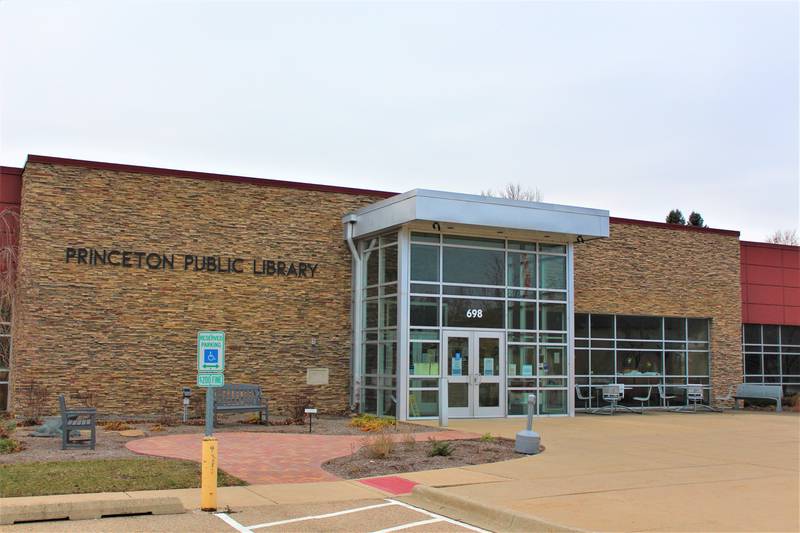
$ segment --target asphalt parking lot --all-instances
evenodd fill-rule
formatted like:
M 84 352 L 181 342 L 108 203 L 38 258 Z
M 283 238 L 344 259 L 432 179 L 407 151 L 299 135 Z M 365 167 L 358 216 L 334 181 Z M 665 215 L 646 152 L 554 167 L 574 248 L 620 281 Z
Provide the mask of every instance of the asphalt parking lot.
M 238 531 L 243 533 L 276 531 L 285 532 L 339 531 L 387 533 L 393 531 L 422 532 L 481 532 L 486 531 L 390 498 L 344 502 L 292 505 L 278 505 L 247 508 L 239 512 L 206 513 L 201 511 L 193 511 L 180 515 L 142 516 L 109 518 L 94 520 L 40 522 L 2 527 L 0 531 L 21 532 L 121 532 L 160 531 L 223 532 Z

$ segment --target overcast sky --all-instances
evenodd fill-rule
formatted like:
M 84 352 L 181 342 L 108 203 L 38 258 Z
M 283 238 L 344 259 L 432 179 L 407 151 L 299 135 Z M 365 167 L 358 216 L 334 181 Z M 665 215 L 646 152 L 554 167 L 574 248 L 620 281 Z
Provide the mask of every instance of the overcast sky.
M 672 2 L 387 3 L 147 2 L 61 2 L 6 0 L 0 3 L 0 165 L 22 166 L 28 153 L 399 191 L 426 188 L 473 193 L 511 181 L 541 189 L 545 201 L 609 209 L 614 216 L 661 220 L 672 207 L 701 212 L 709 226 L 741 230 L 744 239 L 761 240 L 774 229 L 798 227 L 798 28 L 798 2 Z

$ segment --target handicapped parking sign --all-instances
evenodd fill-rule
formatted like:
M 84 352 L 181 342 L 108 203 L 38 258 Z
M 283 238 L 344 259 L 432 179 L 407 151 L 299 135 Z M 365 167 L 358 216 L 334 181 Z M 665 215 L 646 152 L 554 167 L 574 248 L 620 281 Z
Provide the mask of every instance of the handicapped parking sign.
M 214 365 L 218 364 L 219 360 L 219 349 L 204 349 L 204 365 Z
M 198 372 L 219 372 L 224 371 L 225 365 L 225 336 L 223 331 L 198 331 L 197 342 Z

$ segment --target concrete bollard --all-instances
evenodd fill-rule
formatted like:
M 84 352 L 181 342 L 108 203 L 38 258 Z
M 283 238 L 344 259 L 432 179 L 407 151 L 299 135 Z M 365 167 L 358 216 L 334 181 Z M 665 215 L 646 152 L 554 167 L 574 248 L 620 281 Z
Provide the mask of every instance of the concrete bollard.
M 529 394 L 527 406 L 528 410 L 527 423 L 527 429 L 517 432 L 515 442 L 515 451 L 519 453 L 527 454 L 531 455 L 539 453 L 540 442 L 540 438 L 539 434 L 533 431 L 533 417 L 536 406 L 536 394 Z

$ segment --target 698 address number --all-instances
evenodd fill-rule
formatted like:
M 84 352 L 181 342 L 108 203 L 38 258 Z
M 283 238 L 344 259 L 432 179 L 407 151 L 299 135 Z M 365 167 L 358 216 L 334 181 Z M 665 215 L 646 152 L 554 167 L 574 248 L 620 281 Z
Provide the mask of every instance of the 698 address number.
M 483 316 L 483 310 L 481 309 L 467 309 L 466 313 L 466 317 L 469 318 L 482 318 Z

